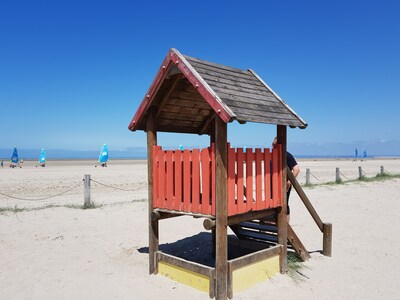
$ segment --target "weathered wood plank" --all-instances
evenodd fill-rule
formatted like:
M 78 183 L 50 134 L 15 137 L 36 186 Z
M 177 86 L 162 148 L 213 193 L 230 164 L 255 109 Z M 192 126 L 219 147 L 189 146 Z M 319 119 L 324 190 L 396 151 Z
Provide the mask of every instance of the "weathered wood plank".
M 228 290 L 228 263 L 227 222 L 227 144 L 227 124 L 223 122 L 223 120 L 216 116 L 215 121 L 215 138 L 216 174 L 215 183 L 216 197 L 216 295 L 217 299 L 226 299 Z
M 281 193 L 280 197 L 282 197 L 282 208 L 278 214 L 278 223 L 277 221 L 278 229 L 278 241 L 282 246 L 283 257 L 282 258 L 282 264 L 280 268 L 281 273 L 285 273 L 287 270 L 287 230 L 288 220 L 286 212 L 287 201 L 286 197 L 287 185 L 286 169 L 287 161 L 286 162 L 287 154 L 287 147 L 286 149 L 287 141 L 287 126 L 277 125 L 277 141 L 279 145 L 281 145 L 280 149 L 281 155 L 277 156 L 281 158 L 281 169 L 284 168 L 284 171 L 282 175 L 282 180 L 280 184 L 282 186 Z
M 247 71 L 241 70 L 241 69 L 223 65 L 207 61 L 192 57 L 183 55 L 187 61 L 194 65 L 203 65 L 208 67 L 212 67 L 218 69 L 220 69 L 235 73 L 247 73 Z
M 158 105 L 157 117 L 158 117 L 162 110 L 164 105 L 167 101 L 173 91 L 175 87 L 179 81 L 182 75 L 183 74 L 178 74 L 177 76 L 176 74 L 172 80 L 172 84 L 170 84 L 168 89 L 166 92 Z
M 161 117 L 158 121 L 158 125 L 161 126 L 165 125 L 166 126 L 170 125 L 169 126 L 177 128 L 180 127 L 195 128 L 199 128 L 203 123 L 204 122 L 185 120 L 177 120 L 173 118 L 168 119 Z
M 229 264 L 232 271 L 236 270 L 244 266 L 272 257 L 280 254 L 282 250 L 282 245 L 278 245 L 273 247 L 266 249 L 253 253 L 234 259 L 229 261 Z
M 203 109 L 199 108 L 187 107 L 179 105 L 173 104 L 165 104 L 163 108 L 163 111 L 170 113 L 176 113 L 193 115 L 204 116 L 209 116 L 211 112 L 214 112 L 210 109 Z
M 147 128 L 147 146 L 148 168 L 148 219 L 149 241 L 149 274 L 155 274 L 157 271 L 156 254 L 154 254 L 158 251 L 159 243 L 159 227 L 158 220 L 152 220 L 153 204 L 153 156 L 152 152 L 153 150 L 153 146 L 157 146 L 157 137 L 156 116 L 156 112 L 153 108 L 149 112 L 149 117 L 148 117 L 146 126 Z
M 178 121 L 186 121 L 203 122 L 207 118 L 204 116 L 193 114 L 185 114 L 179 113 L 163 112 L 162 116 L 160 116 L 160 118 L 165 119 L 172 119 Z
M 167 104 L 172 105 L 174 105 L 183 107 L 192 108 L 203 109 L 212 110 L 211 106 L 206 102 L 204 100 L 200 100 L 198 101 L 194 99 L 174 98 L 170 98 L 170 99 Z
M 258 92 L 265 94 L 263 93 L 270 93 L 270 92 L 266 87 L 259 85 L 255 85 L 244 82 L 242 82 L 231 79 L 224 77 L 219 77 L 211 76 L 207 74 L 202 74 L 204 79 L 208 82 L 210 86 L 218 86 L 224 88 L 242 91 L 249 91 L 257 93 Z
M 158 262 L 159 261 L 160 261 L 189 270 L 191 271 L 208 277 L 213 272 L 214 268 L 203 265 L 183 259 L 158 251 L 156 254 Z
M 309 253 L 290 225 L 291 224 L 287 224 L 287 237 L 289 242 L 295 250 L 298 255 L 300 256 L 303 261 L 306 261 L 310 259 L 311 257 Z
M 332 255 L 332 224 L 330 223 L 323 223 L 323 255 L 331 257 Z
M 214 66 L 208 63 L 201 63 L 193 61 L 190 63 L 195 70 L 200 74 L 203 73 L 214 74 L 218 75 L 217 77 L 231 78 L 235 79 L 236 78 L 241 80 L 254 81 L 256 85 L 260 85 L 260 82 L 248 71 L 241 70 L 239 69 L 233 70 L 226 66 L 221 65 L 215 66 L 214 64 Z

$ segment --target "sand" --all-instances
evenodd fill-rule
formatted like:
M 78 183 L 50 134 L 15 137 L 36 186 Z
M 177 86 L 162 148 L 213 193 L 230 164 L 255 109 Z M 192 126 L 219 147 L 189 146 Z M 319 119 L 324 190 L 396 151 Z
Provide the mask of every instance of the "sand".
M 160 276 L 148 275 L 147 210 L 147 166 L 144 161 L 114 161 L 106 168 L 94 168 L 94 162 L 86 161 L 48 162 L 47 168 L 36 168 L 34 162 L 25 162 L 22 169 L 0 169 L 0 230 L 0 287 L 1 299 L 208 299 L 208 295 Z M 321 256 L 322 235 L 295 193 L 291 197 L 291 224 L 311 254 L 312 259 L 302 264 L 301 272 L 290 275 L 279 274 L 269 280 L 243 292 L 234 295 L 234 299 L 265 299 L 269 297 L 284 299 L 399 299 L 397 275 L 400 271 L 400 237 L 396 231 L 400 226 L 399 211 L 400 178 L 377 182 L 355 182 L 339 185 L 323 185 L 304 189 L 324 222 L 333 222 L 333 257 Z M 209 255 L 210 234 L 202 228 L 202 220 L 189 217 L 162 220 L 160 226 L 160 246 L 165 252 L 176 253 L 197 259 Z M 391 173 L 400 173 L 400 159 L 377 159 L 364 162 L 354 162 L 350 160 L 300 160 L 301 173 L 299 177 L 300 182 L 304 181 L 304 170 L 309 167 L 313 175 L 323 181 L 335 181 L 335 167 L 340 167 L 342 173 L 351 179 L 358 177 L 358 165 L 371 177 L 379 172 L 381 164 Z M 88 174 L 99 183 L 92 182 L 91 198 L 99 206 L 94 209 L 84 210 L 79 208 L 83 203 L 83 188 L 82 181 L 84 174 Z M 60 194 L 64 194 L 44 200 L 34 200 Z M 3 195 L 26 199 L 22 200 L 8 198 Z

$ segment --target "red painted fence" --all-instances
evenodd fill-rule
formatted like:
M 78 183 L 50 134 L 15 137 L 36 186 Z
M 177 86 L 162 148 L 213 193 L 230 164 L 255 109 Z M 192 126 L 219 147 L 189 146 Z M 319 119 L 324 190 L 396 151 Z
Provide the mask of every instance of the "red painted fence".
M 179 151 L 181 150 L 163 150 L 158 146 L 153 146 L 153 207 L 208 215 L 215 215 L 215 154 L 214 146 L 200 150 L 198 149 Z M 282 170 L 280 144 L 273 149 L 255 149 L 247 148 L 246 152 L 241 148 L 236 149 L 228 147 L 228 190 L 228 216 L 234 215 L 256 210 L 261 210 L 281 206 L 282 184 Z

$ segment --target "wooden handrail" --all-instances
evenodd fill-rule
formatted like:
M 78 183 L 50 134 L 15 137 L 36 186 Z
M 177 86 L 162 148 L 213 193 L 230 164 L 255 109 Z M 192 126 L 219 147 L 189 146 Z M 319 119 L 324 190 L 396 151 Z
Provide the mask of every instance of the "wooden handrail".
M 290 181 L 293 186 L 309 212 L 316 223 L 320 230 L 323 234 L 323 249 L 322 253 L 326 256 L 332 256 L 332 223 L 323 223 L 321 219 L 303 190 L 298 182 L 288 167 L 287 168 L 287 177 Z
M 309 212 L 319 228 L 322 233 L 324 228 L 323 222 L 316 211 L 305 193 L 289 168 L 287 166 L 287 176 L 293 186 L 297 192 L 300 198 L 303 202 Z

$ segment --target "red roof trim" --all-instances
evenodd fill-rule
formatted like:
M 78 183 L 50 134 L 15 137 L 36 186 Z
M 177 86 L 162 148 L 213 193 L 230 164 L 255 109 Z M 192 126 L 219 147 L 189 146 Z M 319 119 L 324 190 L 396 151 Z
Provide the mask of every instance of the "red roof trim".
M 155 78 L 149 88 L 146 94 L 134 116 L 131 121 L 128 127 L 129 130 L 134 131 L 136 130 L 136 127 L 151 103 L 156 92 L 160 86 L 166 75 L 168 70 L 171 65 L 171 54 L 172 50 L 170 50 L 168 54 L 165 58 L 157 73 Z
M 192 84 L 210 105 L 216 113 L 225 123 L 230 121 L 235 115 L 229 108 L 224 105 L 217 95 L 207 84 L 184 57 L 175 49 L 171 49 L 168 53 L 158 71 L 155 78 L 152 83 L 128 127 L 128 130 L 135 131 L 137 126 L 144 115 L 144 114 L 149 107 L 154 97 L 166 75 L 172 63 L 176 65 L 184 75 Z

